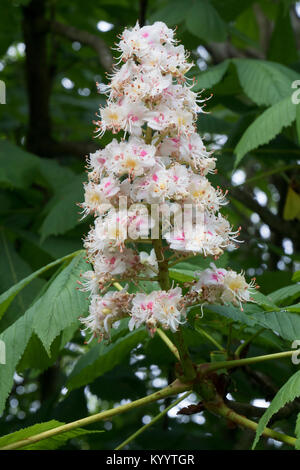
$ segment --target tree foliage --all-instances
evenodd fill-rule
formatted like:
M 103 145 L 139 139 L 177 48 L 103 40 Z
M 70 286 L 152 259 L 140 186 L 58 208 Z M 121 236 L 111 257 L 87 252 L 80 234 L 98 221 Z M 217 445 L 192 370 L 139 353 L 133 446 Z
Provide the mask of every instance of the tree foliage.
M 192 307 L 183 330 L 183 335 L 194 363 L 212 363 L 216 360 L 238 360 L 292 350 L 292 341 L 300 340 L 299 209 L 300 95 L 295 81 L 300 80 L 299 41 L 300 22 L 294 2 L 286 0 L 193 0 L 183 1 L 158 0 L 151 2 L 122 0 L 77 2 L 42 0 L 4 0 L 1 5 L 0 26 L 0 78 L 6 85 L 6 104 L 0 104 L 0 247 L 0 339 L 6 346 L 6 364 L 0 363 L 0 447 L 62 425 L 150 394 L 175 380 L 177 360 L 158 335 L 152 337 L 142 328 L 130 333 L 124 319 L 108 344 L 93 341 L 87 344 L 80 328 L 79 317 L 87 315 L 88 299 L 75 288 L 81 273 L 87 269 L 81 242 L 92 220 L 82 221 L 77 204 L 83 200 L 83 183 L 86 179 L 84 156 L 109 143 L 113 136 L 109 132 L 100 140 L 93 139 L 93 120 L 103 96 L 97 94 L 95 82 L 105 82 L 112 60 L 111 51 L 117 35 L 137 21 L 165 21 L 169 27 L 177 25 L 177 37 L 191 53 L 195 65 L 189 75 L 195 78 L 194 91 L 203 90 L 207 114 L 200 114 L 197 124 L 199 132 L 218 158 L 219 173 L 212 176 L 213 184 L 228 187 L 230 203 L 223 211 L 234 226 L 242 225 L 241 237 L 244 241 L 236 251 L 229 251 L 218 263 L 256 277 L 260 290 L 253 303 L 242 310 L 233 306 Z M 225 378 L 224 398 L 232 409 L 258 422 L 256 449 L 274 449 L 274 441 L 262 436 L 265 425 L 297 438 L 296 446 L 299 450 L 300 428 L 299 373 L 297 364 L 284 357 L 222 370 Z M 128 445 L 128 449 L 250 449 L 255 435 L 240 427 L 227 426 L 226 421 L 207 410 L 201 413 L 176 415 L 173 411 L 200 400 L 195 392 Z M 163 403 L 151 402 L 128 413 L 33 444 L 28 449 L 112 449 L 170 403 L 168 396 Z M 170 278 L 181 286 L 193 279 L 193 273 L 206 268 L 211 260 L 196 256 L 170 268 Z M 260 407 L 261 400 L 272 402 L 267 411 Z M 143 283 L 142 289 L 156 289 L 158 285 Z M 137 288 L 130 282 L 131 293 Z

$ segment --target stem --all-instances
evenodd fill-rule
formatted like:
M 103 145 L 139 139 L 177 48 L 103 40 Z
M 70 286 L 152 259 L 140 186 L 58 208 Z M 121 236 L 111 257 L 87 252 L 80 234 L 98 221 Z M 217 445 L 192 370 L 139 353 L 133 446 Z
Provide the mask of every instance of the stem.
M 252 364 L 269 360 L 278 359 L 291 356 L 295 353 L 295 350 L 289 351 L 267 355 L 248 358 L 228 361 L 222 361 L 214 363 L 208 364 L 200 365 L 200 370 L 202 366 L 206 373 L 224 368 L 227 369 Z
M 149 427 L 156 423 L 160 418 L 161 418 L 171 409 L 186 398 L 193 392 L 191 391 L 190 391 L 185 394 L 172 403 L 160 413 L 156 416 L 147 424 L 142 427 L 133 434 L 130 436 L 117 447 L 116 446 L 115 450 L 120 450 L 142 433 Z
M 252 430 L 255 432 L 258 426 L 257 423 L 237 413 L 228 407 L 223 403 L 216 408 L 211 410 L 212 411 L 241 426 Z M 263 435 L 285 443 L 295 447 L 296 439 L 290 436 L 280 433 L 269 428 L 265 428 Z
M 183 374 L 186 380 L 192 380 L 195 376 L 196 373 L 186 345 L 183 336 L 181 328 L 179 327 L 174 336 L 175 336 L 179 355 L 183 370 Z M 153 244 L 157 260 L 158 260 L 159 274 L 159 281 L 161 288 L 165 290 L 169 290 L 170 286 L 169 271 L 168 260 L 163 258 L 162 243 L 161 237 L 160 239 L 153 240 Z
M 157 333 L 177 359 L 180 360 L 180 356 L 177 348 L 176 347 L 166 334 L 159 328 L 156 331 Z
M 204 330 L 201 328 L 197 327 L 196 330 L 204 336 L 218 348 L 219 350 L 224 352 L 225 350 L 225 348 L 216 340 Z
M 153 245 L 158 263 L 159 273 L 158 271 L 158 276 L 160 285 L 163 290 L 169 290 L 170 286 L 169 272 L 168 269 L 169 268 L 168 264 L 168 260 L 164 258 L 162 247 L 162 241 L 160 237 L 159 239 L 153 240 Z
M 84 426 L 103 420 L 130 410 L 153 402 L 172 395 L 187 391 L 191 388 L 191 384 L 184 384 L 177 380 L 175 380 L 172 384 L 161 390 L 142 398 L 127 404 L 108 410 L 99 413 L 55 428 L 26 438 L 8 445 L 0 449 L 1 450 L 7 450 L 18 449 L 26 446 L 71 430 L 79 427 Z
M 181 328 L 180 326 L 174 335 L 176 339 L 178 351 L 180 356 L 180 360 L 182 365 L 184 377 L 187 380 L 192 380 L 196 377 L 196 372 L 192 361 L 189 353 L 188 348 L 184 340 L 183 333 Z
M 152 129 L 149 127 L 147 127 L 146 132 L 145 139 L 145 143 L 147 144 L 151 144 L 152 140 Z
M 232 333 L 233 321 L 231 321 L 229 325 L 229 329 L 227 341 L 226 348 L 226 350 L 229 356 L 230 353 L 230 349 L 232 340 Z
M 265 328 L 262 328 L 252 335 L 246 340 L 241 344 L 238 347 L 235 352 L 235 356 L 238 358 L 240 357 L 241 353 L 248 345 L 251 342 L 265 330 Z

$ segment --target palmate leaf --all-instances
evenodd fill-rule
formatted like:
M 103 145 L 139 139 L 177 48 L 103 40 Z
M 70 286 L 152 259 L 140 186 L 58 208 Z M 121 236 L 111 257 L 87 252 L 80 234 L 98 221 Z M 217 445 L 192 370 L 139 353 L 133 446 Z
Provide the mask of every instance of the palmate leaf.
M 185 19 L 187 28 L 194 35 L 202 39 L 210 41 L 222 41 L 226 40 L 227 30 L 226 24 L 223 20 L 221 16 L 209 0 L 195 0 L 197 1 L 188 0 L 184 2 L 177 0 L 174 2 L 170 3 L 163 8 L 154 13 L 150 18 L 150 22 L 159 21 L 163 21 L 170 27 L 182 23 Z
M 284 405 L 292 401 L 296 398 L 300 396 L 300 371 L 298 371 L 286 382 L 276 395 L 268 408 L 259 421 L 254 442 L 252 448 L 254 449 L 257 444 L 259 439 L 272 416 L 278 412 Z
M 19 254 L 16 250 L 14 244 L 10 239 L 12 234 L 3 228 L 0 231 L 0 289 L 2 293 L 0 296 L 0 320 L 3 314 L 1 303 L 1 300 L 5 300 L 5 291 L 10 290 L 14 284 L 18 284 L 22 279 L 31 274 L 32 270 L 30 266 Z M 29 307 L 37 292 L 45 282 L 41 279 L 35 279 L 33 283 L 21 293 L 17 294 L 14 304 L 14 312 L 19 312 L 21 314 Z M 1 324 L 1 330 L 3 330 L 3 324 Z M 4 311 L 9 305 L 5 306 Z
M 280 306 L 289 305 L 295 300 L 300 297 L 300 284 L 291 284 L 293 285 L 286 286 L 275 291 L 268 295 L 269 298 L 276 304 Z
M 38 157 L 27 152 L 15 145 L 5 140 L 0 140 L 0 181 L 1 185 L 11 188 L 23 189 L 28 187 L 33 181 L 38 171 L 39 161 Z
M 3 410 L 6 399 L 10 391 L 13 384 L 13 377 L 18 364 L 34 331 L 37 334 L 50 357 L 50 348 L 53 341 L 62 331 L 74 325 L 78 321 L 78 317 L 86 314 L 88 307 L 88 302 L 85 295 L 76 289 L 76 283 L 81 273 L 87 269 L 82 253 L 73 258 L 71 263 L 56 276 L 44 294 L 16 321 L 4 331 L 0 336 L 0 340 L 4 342 L 6 350 L 6 364 L 0 364 L 0 414 Z
M 227 70 L 230 63 L 230 59 L 226 59 L 218 65 L 211 67 L 206 70 L 202 72 L 196 77 L 197 79 L 196 83 L 193 88 L 193 91 L 198 91 L 204 88 L 204 89 L 213 87 L 217 83 L 219 83 L 222 79 Z
M 285 308 L 287 311 L 292 312 L 296 312 L 300 313 L 300 303 L 296 303 L 298 304 L 291 305 Z
M 214 306 L 206 307 L 206 309 L 211 310 L 227 318 L 229 318 L 239 323 L 254 327 L 263 327 L 279 334 L 283 338 L 293 342 L 295 338 L 300 338 L 300 317 L 299 315 L 284 311 L 272 311 L 249 313 L 242 312 L 239 308 L 230 305 L 226 306 Z
M 4 186 L 15 189 L 25 189 L 29 187 L 31 183 L 38 178 L 43 186 L 49 186 L 55 193 L 62 188 L 64 188 L 65 184 L 72 181 L 75 175 L 70 169 L 59 164 L 56 161 L 45 158 L 41 158 L 6 140 L 0 140 L 0 183 Z
M 225 40 L 227 35 L 227 28 L 225 23 L 222 18 L 212 4 L 207 0 L 196 0 L 188 10 L 186 17 L 186 23 L 188 30 L 196 36 L 207 41 L 212 41 L 221 42 Z
M 231 21 L 238 17 L 242 12 L 250 7 L 255 1 L 256 0 L 243 0 L 242 2 L 235 0 L 211 0 L 212 3 L 226 21 Z
M 296 106 L 292 103 L 290 95 L 269 108 L 258 117 L 249 127 L 243 135 L 235 149 L 236 158 L 235 165 L 236 167 L 238 165 L 245 154 L 258 147 L 267 143 L 280 133 L 283 128 L 288 126 L 296 119 Z
M 180 24 L 184 20 L 187 9 L 189 6 L 189 2 L 182 2 L 182 0 L 176 0 L 173 2 L 168 4 L 163 8 L 157 11 L 151 15 L 149 20 L 151 24 L 156 21 L 163 21 L 170 27 Z
M 33 323 L 33 329 L 42 342 L 49 355 L 50 355 L 50 347 L 54 339 L 66 328 L 74 323 L 81 316 L 85 315 L 88 310 L 89 302 L 84 294 L 76 289 L 78 279 L 81 273 L 88 270 L 86 262 L 82 253 L 75 257 L 72 261 L 53 281 L 43 296 L 39 299 L 39 303 L 36 309 L 37 314 L 35 315 Z
M 232 61 L 236 66 L 239 79 L 242 87 L 246 95 L 259 106 L 271 106 L 284 98 L 291 95 L 291 83 L 298 78 L 298 74 L 291 69 L 275 62 L 252 59 L 233 59 Z
M 0 334 L 0 341 L 3 341 L 5 346 L 6 364 L 0 364 L 0 415 L 4 408 L 5 402 L 13 384 L 14 373 L 27 345 L 32 333 L 32 324 L 35 312 L 34 308 L 30 308 L 27 312 L 9 327 L 4 332 Z
M 293 27 L 291 23 L 291 16 L 288 7 L 282 3 L 279 3 L 278 5 L 276 22 L 271 37 L 267 55 L 269 60 L 273 60 L 287 65 L 292 63 L 297 62 L 298 58 L 297 45 L 295 39 L 295 35 Z
M 94 431 L 86 430 L 81 428 L 77 428 L 57 435 L 43 440 L 39 442 L 33 444 L 29 444 L 21 448 L 21 450 L 53 450 L 57 449 L 62 446 L 70 439 L 78 437 L 89 434 L 96 434 L 104 432 L 95 430 Z M 35 435 L 63 425 L 64 423 L 54 420 L 43 423 L 39 423 L 4 436 L 0 437 L 0 449 L 8 445 L 30 437 Z
M 56 235 L 63 234 L 77 225 L 80 218 L 79 209 L 76 204 L 83 201 L 83 183 L 86 178 L 85 174 L 80 175 L 75 175 L 72 180 L 72 181 L 65 185 L 63 194 L 58 193 L 50 202 L 46 210 L 48 213 L 40 229 L 40 233 L 43 239 L 51 235 Z
M 74 252 L 76 253 L 72 253 L 49 264 L 36 271 L 25 278 L 0 295 L 0 320 L 3 315 L 17 294 L 33 280 L 43 273 L 57 265 L 62 263 L 67 260 L 72 258 L 78 254 L 78 252 Z
M 142 328 L 128 333 L 126 336 L 123 336 L 112 343 L 107 345 L 103 342 L 97 344 L 90 349 L 87 353 L 80 357 L 69 377 L 67 384 L 67 388 L 71 390 L 90 383 L 98 377 L 102 375 L 106 372 L 114 368 L 118 364 L 122 362 L 134 347 L 135 347 L 146 338 L 148 334 L 144 328 Z

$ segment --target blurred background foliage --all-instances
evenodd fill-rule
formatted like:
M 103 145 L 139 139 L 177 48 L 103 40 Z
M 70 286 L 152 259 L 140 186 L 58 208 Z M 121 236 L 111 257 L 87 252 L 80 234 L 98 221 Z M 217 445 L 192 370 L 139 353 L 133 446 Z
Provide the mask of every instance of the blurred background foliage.
M 299 173 L 300 105 L 292 104 L 293 82 L 300 79 L 300 3 L 287 0 L 109 0 L 2 0 L 0 20 L 0 79 L 6 84 L 6 104 L 0 104 L 0 246 L 0 293 L 49 262 L 80 249 L 91 220 L 81 221 L 76 204 L 84 199 L 82 183 L 85 179 L 85 155 L 108 143 L 112 137 L 108 132 L 100 141 L 93 138 L 93 119 L 104 98 L 96 92 L 95 82 L 105 82 L 112 63 L 111 48 L 125 26 L 163 21 L 170 27 L 177 27 L 177 37 L 191 53 L 195 66 L 190 73 L 196 78 L 194 90 L 203 90 L 208 114 L 200 114 L 197 129 L 218 158 L 218 173 L 210 179 L 229 191 L 230 203 L 223 211 L 235 227 L 242 225 L 240 249 L 225 254 L 221 262 L 237 270 L 245 269 L 248 278 L 255 275 L 264 295 L 290 285 L 293 272 L 299 270 L 300 182 Z M 38 422 L 54 419 L 67 422 L 144 395 L 173 380 L 174 360 L 158 338 L 135 337 L 132 342 L 121 328 L 108 351 L 106 346 L 85 345 L 75 317 L 55 338 L 47 355 L 39 334 L 32 334 L 25 350 L 17 354 L 14 384 L 0 422 L 1 435 Z M 252 438 L 250 432 L 231 427 L 206 412 L 189 416 L 177 416 L 174 410 L 130 445 L 134 449 L 248 449 Z M 277 363 L 257 366 L 233 373 L 228 392 L 237 401 L 263 407 L 295 369 L 288 359 Z M 99 436 L 79 437 L 64 445 L 66 449 L 112 449 L 170 402 L 166 400 L 115 418 L 95 427 L 107 431 Z M 14 300 L 0 322 L 0 333 L 8 331 L 58 274 L 53 269 L 36 278 Z M 203 323 L 221 343 L 230 330 L 232 345 L 254 333 L 255 327 L 245 327 L 212 313 Z M 251 347 L 252 355 L 287 349 L 290 345 L 289 336 L 282 338 L 268 330 Z M 199 332 L 187 329 L 186 337 L 195 357 L 207 360 L 211 347 Z M 280 423 L 280 429 L 291 434 L 295 421 L 293 415 Z M 275 442 L 262 440 L 261 447 L 275 449 Z M 89 357 L 73 366 L 83 352 L 90 353 Z

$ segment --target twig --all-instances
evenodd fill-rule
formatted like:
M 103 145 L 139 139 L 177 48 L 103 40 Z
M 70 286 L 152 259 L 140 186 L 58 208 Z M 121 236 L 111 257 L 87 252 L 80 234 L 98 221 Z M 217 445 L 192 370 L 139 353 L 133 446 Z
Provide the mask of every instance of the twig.
M 189 395 L 193 392 L 189 391 L 178 399 L 172 403 L 156 416 L 148 423 L 142 427 L 133 434 L 130 436 L 117 447 L 116 446 L 115 450 L 121 450 L 126 445 L 132 441 L 147 429 L 154 424 L 160 419 L 170 410 L 179 403 L 189 396 Z

